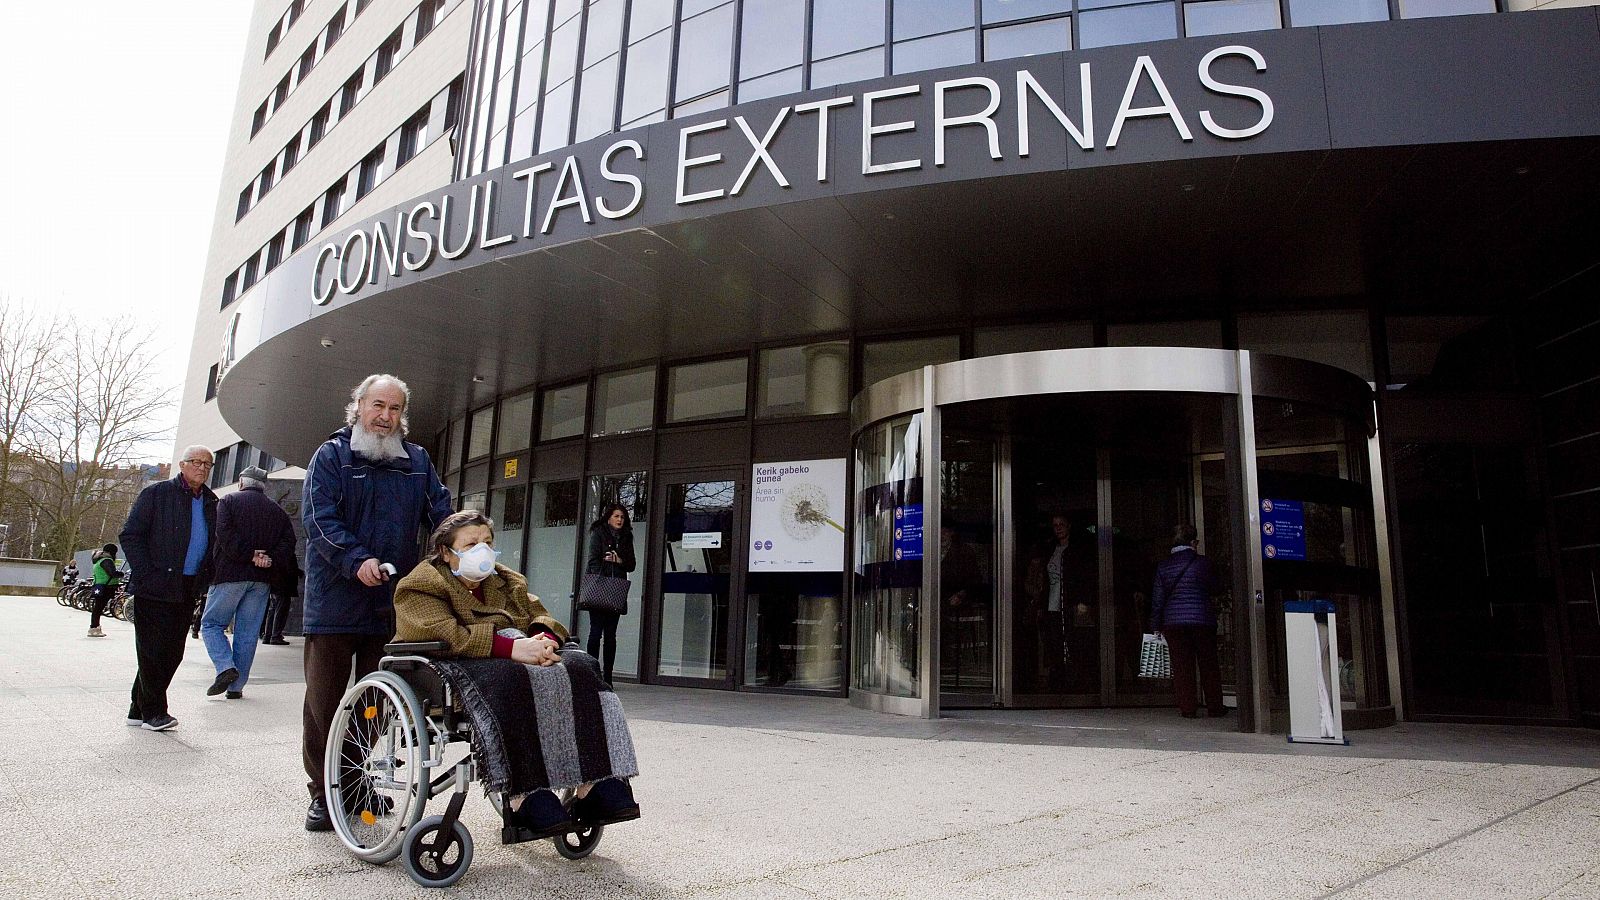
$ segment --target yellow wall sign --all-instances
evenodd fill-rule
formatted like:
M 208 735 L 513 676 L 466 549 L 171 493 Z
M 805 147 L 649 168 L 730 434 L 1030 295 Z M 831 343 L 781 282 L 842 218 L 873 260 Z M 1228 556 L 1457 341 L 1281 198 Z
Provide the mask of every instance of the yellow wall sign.
M 519 460 L 514 458 L 504 461 L 504 470 L 503 479 L 512 479 L 517 477 Z

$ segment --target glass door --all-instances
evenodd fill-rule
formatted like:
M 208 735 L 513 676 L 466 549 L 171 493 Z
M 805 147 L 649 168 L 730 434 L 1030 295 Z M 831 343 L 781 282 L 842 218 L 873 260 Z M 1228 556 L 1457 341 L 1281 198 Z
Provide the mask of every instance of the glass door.
M 738 634 L 733 600 L 739 589 L 735 550 L 742 539 L 738 533 L 739 475 L 731 470 L 689 475 L 660 475 L 659 504 L 662 514 L 657 561 L 659 615 L 655 617 L 656 649 L 654 664 L 657 681 L 732 687 L 734 636 Z

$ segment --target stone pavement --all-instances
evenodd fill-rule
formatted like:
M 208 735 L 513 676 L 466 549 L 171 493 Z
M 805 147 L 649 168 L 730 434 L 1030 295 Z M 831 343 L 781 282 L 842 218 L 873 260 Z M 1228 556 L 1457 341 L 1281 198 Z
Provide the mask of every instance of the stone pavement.
M 644 772 L 635 784 L 646 818 L 610 829 L 593 857 L 564 861 L 548 843 L 499 847 L 496 816 L 486 802 L 471 801 L 463 818 L 476 838 L 477 858 L 450 894 L 470 896 L 786 898 L 891 897 L 1600 897 L 1600 733 L 1582 730 L 1418 725 L 1355 734 L 1350 748 L 1307 747 L 1226 730 L 1230 721 L 1184 720 L 1167 711 L 973 712 L 925 723 L 856 710 L 839 700 L 623 686 L 618 690 L 628 710 Z M 108 621 L 106 639 L 85 639 L 86 616 L 45 599 L 0 597 L 0 700 L 18 741 L 0 775 L 0 808 L 12 810 L 10 850 L 0 854 L 0 897 L 426 897 L 397 862 L 377 868 L 351 858 L 331 834 L 309 834 L 300 827 L 306 799 L 299 759 L 300 647 L 263 647 L 243 701 L 205 702 L 211 671 L 199 642 L 192 642 L 171 694 L 180 729 L 159 735 L 123 725 L 133 667 L 131 626 Z

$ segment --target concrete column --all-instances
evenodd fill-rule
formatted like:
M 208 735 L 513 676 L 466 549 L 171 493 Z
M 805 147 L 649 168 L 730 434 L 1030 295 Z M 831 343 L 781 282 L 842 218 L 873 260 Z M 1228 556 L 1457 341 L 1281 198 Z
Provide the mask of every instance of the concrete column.
M 809 345 L 803 348 L 805 367 L 807 415 L 839 414 L 845 412 L 848 401 L 848 389 L 849 369 L 848 344 L 841 342 Z

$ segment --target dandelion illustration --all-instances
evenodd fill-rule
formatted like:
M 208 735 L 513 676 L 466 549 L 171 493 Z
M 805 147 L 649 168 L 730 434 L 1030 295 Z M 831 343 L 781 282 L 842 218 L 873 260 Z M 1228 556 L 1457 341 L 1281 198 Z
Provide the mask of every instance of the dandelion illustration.
M 845 529 L 829 517 L 829 509 L 827 495 L 821 487 L 809 482 L 796 482 L 786 488 L 781 510 L 782 525 L 786 533 L 796 540 L 803 542 L 813 540 L 825 524 L 831 526 L 843 534 Z

